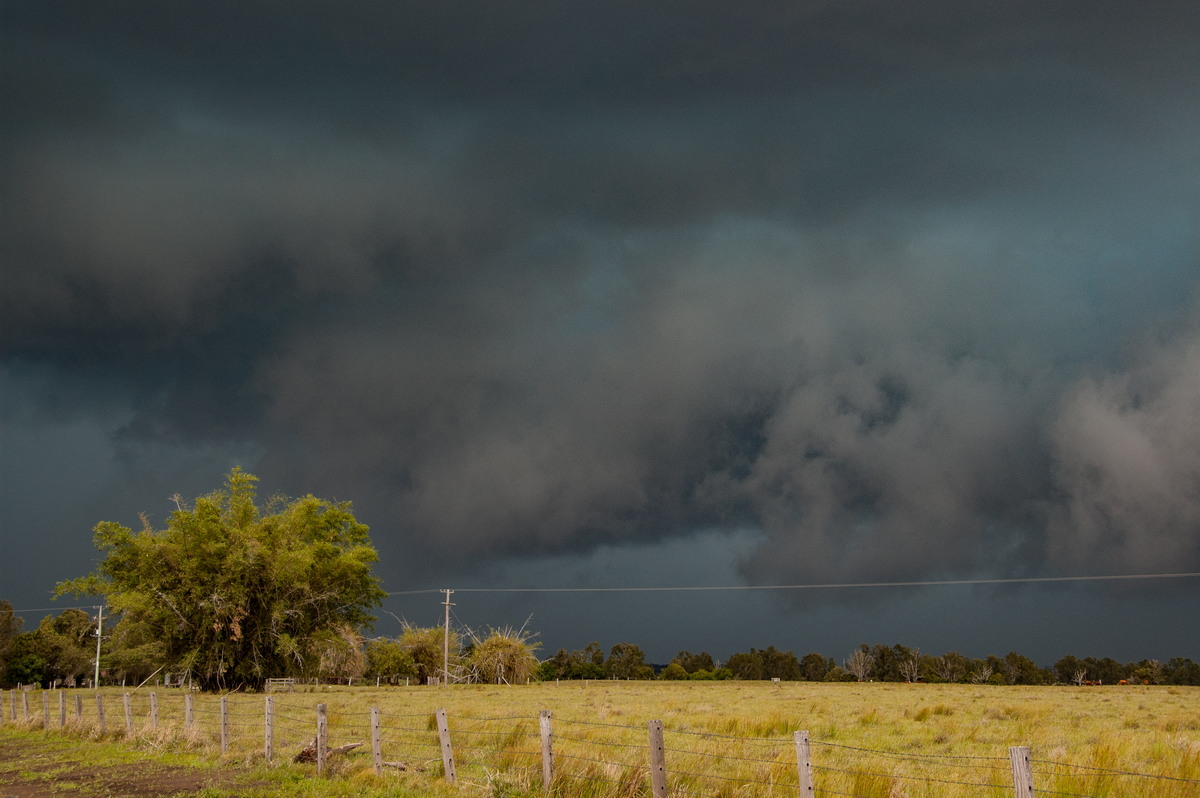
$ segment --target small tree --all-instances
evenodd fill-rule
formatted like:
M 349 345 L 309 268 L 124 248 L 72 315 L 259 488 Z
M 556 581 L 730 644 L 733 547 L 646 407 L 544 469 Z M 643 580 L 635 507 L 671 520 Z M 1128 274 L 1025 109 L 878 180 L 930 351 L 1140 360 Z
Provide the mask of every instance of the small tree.
M 956 683 L 964 677 L 970 665 L 970 661 L 963 655 L 955 651 L 951 651 L 941 656 L 934 658 L 933 663 L 934 673 L 945 682 Z
M 977 684 L 985 684 L 990 683 L 993 673 L 993 669 L 991 665 L 984 663 L 977 665 L 971 676 L 972 683 Z
M 442 627 L 418 627 L 406 625 L 398 641 L 402 648 L 409 653 L 413 660 L 417 678 L 422 682 L 427 682 L 433 678 L 441 678 L 445 656 L 446 630 Z M 449 666 L 452 674 L 460 671 L 462 645 L 460 635 L 452 628 L 449 632 Z
M 911 683 L 915 683 L 919 681 L 921 672 L 921 655 L 919 649 L 913 648 L 905 658 L 900 661 L 898 667 L 905 681 Z
M 865 644 L 854 651 L 850 657 L 845 661 L 845 670 L 854 675 L 856 681 L 863 682 L 873 673 L 875 666 L 874 656 Z
M 469 668 L 478 681 L 488 683 L 527 684 L 538 668 L 538 661 L 534 653 L 539 644 L 532 642 L 531 636 L 523 627 L 518 630 L 507 627 L 503 629 L 491 629 L 487 637 L 475 640 L 468 661 Z
M 672 661 L 668 666 L 661 671 L 658 678 L 662 680 L 687 680 L 689 675 L 685 668 L 677 661 Z

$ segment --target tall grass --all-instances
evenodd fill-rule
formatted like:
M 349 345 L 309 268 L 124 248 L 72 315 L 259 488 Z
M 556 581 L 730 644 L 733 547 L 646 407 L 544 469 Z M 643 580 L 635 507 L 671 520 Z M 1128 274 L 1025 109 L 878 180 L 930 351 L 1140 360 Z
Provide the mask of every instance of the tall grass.
M 607 798 L 647 795 L 647 721 L 658 718 L 664 725 L 671 796 L 795 796 L 798 777 L 793 732 L 809 731 L 817 794 L 918 798 L 922 796 L 1011 796 L 1008 746 L 1030 746 L 1037 789 L 1089 796 L 1151 796 L 1171 798 L 1200 795 L 1200 688 L 1127 686 L 1098 688 L 937 685 L 711 682 L 654 683 L 593 681 L 511 687 L 307 688 L 274 696 L 276 762 L 281 767 L 315 735 L 315 704 L 326 704 L 330 746 L 362 741 L 367 745 L 331 762 L 335 777 L 374 789 L 389 784 L 435 784 L 443 775 L 434 714 L 441 707 L 448 711 L 461 791 L 506 796 L 542 795 L 538 711 L 552 711 L 556 775 L 550 794 Z M 133 733 L 125 731 L 120 690 L 104 690 L 109 734 L 149 748 L 181 747 L 219 757 L 219 698 L 195 695 L 196 731 L 184 730 L 182 694 L 173 690 L 159 690 L 159 725 L 151 727 L 146 689 L 132 696 Z M 263 762 L 263 695 L 228 695 L 230 728 L 228 759 Z M 370 755 L 369 711 L 377 705 L 382 713 L 384 776 L 374 776 Z M 94 699 L 88 693 L 83 722 L 75 721 L 73 703 L 68 702 L 68 718 L 77 733 L 96 735 Z M 37 707 L 30 724 L 41 726 L 40 698 Z

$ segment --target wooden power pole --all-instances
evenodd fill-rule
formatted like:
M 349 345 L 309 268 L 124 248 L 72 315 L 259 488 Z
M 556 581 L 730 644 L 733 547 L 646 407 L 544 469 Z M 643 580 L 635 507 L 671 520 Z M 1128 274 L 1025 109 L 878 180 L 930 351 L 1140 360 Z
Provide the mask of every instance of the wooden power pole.
M 96 638 L 97 638 L 94 677 L 94 688 L 99 688 L 101 644 L 103 633 L 103 605 L 99 605 L 98 612 Z
M 449 672 L 448 668 L 449 660 L 449 629 L 450 609 L 453 605 L 450 601 L 450 597 L 453 592 L 451 589 L 444 589 L 445 599 L 444 653 L 443 666 L 443 685 L 448 685 L 449 681 Z

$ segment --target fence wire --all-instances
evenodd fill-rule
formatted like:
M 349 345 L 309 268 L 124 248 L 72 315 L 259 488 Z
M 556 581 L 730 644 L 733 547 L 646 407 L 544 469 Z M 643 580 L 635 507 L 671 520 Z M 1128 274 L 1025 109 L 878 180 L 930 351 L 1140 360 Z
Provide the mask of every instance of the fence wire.
M 224 724 L 227 755 L 247 759 L 263 758 L 267 744 L 266 705 L 261 695 L 227 694 L 222 714 L 221 697 L 181 692 L 112 694 L 68 692 L 0 695 L 0 721 L 81 733 L 133 738 L 154 734 L 184 734 L 195 744 L 217 749 Z M 973 795 L 1002 796 L 1012 791 L 1007 758 L 942 754 L 853 746 L 826 740 L 810 739 L 811 767 L 817 795 L 874 798 L 885 795 L 934 796 L 952 786 Z M 673 798 L 795 795 L 801 784 L 795 737 L 746 737 L 685 729 L 663 729 L 668 789 Z M 556 716 L 552 718 L 553 764 L 557 794 L 608 796 L 649 794 L 648 727 Z M 451 716 L 447 718 L 456 771 L 462 780 L 500 775 L 522 788 L 541 788 L 543 750 L 538 715 Z M 1200 779 L 1045 759 L 1032 759 L 1037 793 L 1074 798 L 1109 796 L 1200 796 Z M 444 777 L 443 752 L 435 712 L 386 713 L 378 715 L 378 740 L 384 773 Z M 270 742 L 275 762 L 288 762 L 316 737 L 316 694 L 312 701 L 272 698 Z M 345 756 L 364 768 L 373 765 L 371 712 L 329 699 L 326 703 L 327 746 L 362 745 Z M 187 725 L 189 697 L 191 726 Z

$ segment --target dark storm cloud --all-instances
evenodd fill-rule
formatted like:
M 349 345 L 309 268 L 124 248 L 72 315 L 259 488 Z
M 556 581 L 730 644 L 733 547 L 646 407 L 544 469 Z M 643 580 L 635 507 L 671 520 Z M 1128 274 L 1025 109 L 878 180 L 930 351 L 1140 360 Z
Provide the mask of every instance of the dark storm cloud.
M 968 9 L 956 4 L 411 4 L 82 5 L 32 2 L 3 8 L 3 269 L 0 326 L 10 419 L 32 407 L 57 418 L 102 415 L 121 428 L 117 445 L 148 460 L 184 442 L 262 452 L 258 470 L 297 491 L 334 492 L 375 510 L 377 535 L 430 556 L 552 553 L 746 527 L 762 533 L 741 571 L 752 580 L 806 580 L 1199 567 L 1196 325 L 1188 313 L 1197 284 L 1198 16 L 1191 4 L 1030 4 Z

